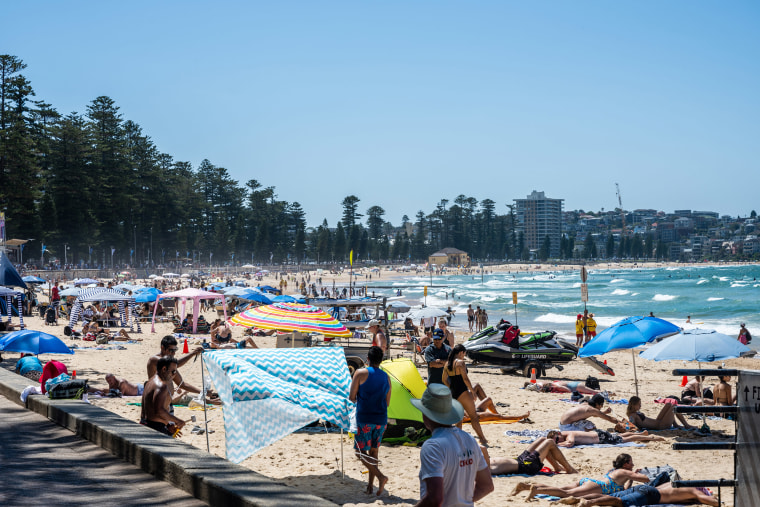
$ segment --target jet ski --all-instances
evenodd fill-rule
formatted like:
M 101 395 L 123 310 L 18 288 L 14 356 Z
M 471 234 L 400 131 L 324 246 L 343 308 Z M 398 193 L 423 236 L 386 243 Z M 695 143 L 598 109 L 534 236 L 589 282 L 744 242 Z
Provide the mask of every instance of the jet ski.
M 527 377 L 531 376 L 532 369 L 536 370 L 537 377 L 544 376 L 547 368 L 556 368 L 561 371 L 564 365 L 576 358 L 577 349 L 557 340 L 555 331 L 548 331 L 526 334 L 521 334 L 519 327 L 503 319 L 495 326 L 489 327 L 473 335 L 464 345 L 468 357 L 475 363 L 482 363 L 501 366 L 504 373 L 519 371 Z M 600 367 L 592 364 L 595 368 L 604 373 L 611 373 L 611 369 L 597 361 Z

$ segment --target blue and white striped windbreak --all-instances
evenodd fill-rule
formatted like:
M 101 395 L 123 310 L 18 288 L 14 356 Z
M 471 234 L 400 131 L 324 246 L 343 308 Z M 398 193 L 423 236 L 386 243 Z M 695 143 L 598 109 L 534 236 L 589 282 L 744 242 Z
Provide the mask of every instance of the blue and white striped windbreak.
M 324 420 L 348 430 L 350 415 L 355 405 L 349 401 L 350 376 L 343 348 L 337 347 L 312 347 L 308 348 L 278 349 L 220 350 L 204 352 L 203 359 L 224 406 L 227 459 L 238 464 L 259 450 L 300 428 L 319 419 Z

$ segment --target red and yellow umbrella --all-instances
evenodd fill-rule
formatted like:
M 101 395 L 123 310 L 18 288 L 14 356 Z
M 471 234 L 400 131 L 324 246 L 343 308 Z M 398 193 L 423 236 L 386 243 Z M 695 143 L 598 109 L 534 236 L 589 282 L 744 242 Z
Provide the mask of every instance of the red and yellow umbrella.
M 256 307 L 245 311 L 231 318 L 228 322 L 233 325 L 285 331 L 296 331 L 306 333 L 316 332 L 326 336 L 341 337 L 351 337 L 352 333 L 337 320 L 319 308 L 310 305 L 295 303 L 276 303 L 269 305 Z

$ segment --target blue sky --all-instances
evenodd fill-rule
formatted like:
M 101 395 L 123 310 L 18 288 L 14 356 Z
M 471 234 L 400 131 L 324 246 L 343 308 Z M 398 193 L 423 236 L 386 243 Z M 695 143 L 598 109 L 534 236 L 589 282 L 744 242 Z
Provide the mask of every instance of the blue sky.
M 386 209 L 386 219 L 398 226 L 402 216 L 431 211 L 440 199 L 454 200 L 459 194 L 497 202 L 497 212 L 536 189 L 565 200 L 565 209 L 608 210 L 617 207 L 615 183 L 620 185 L 624 208 L 697 209 L 742 216 L 760 208 L 760 2 L 667 1 L 613 2 L 606 1 L 478 2 L 425 1 L 345 2 L 275 2 L 133 1 L 129 2 L 71 1 L 4 2 L 0 52 L 20 57 L 37 95 L 64 114 L 85 109 L 100 94 L 114 99 L 124 117 L 138 123 L 161 151 L 197 166 L 205 158 L 224 168 L 242 184 L 252 178 L 275 189 L 279 198 L 302 203 L 310 225 L 337 223 L 345 195 L 357 195 L 361 212 L 376 204 Z

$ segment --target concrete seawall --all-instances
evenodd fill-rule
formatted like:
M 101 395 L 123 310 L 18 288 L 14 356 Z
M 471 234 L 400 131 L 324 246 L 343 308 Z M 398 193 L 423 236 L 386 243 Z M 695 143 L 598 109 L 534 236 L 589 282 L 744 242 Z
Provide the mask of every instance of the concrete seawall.
M 179 440 L 169 438 L 155 431 L 92 404 L 70 400 L 51 400 L 45 396 L 36 395 L 27 397 L 26 408 L 39 414 L 68 429 L 161 480 L 165 481 L 203 501 L 212 505 L 264 507 L 307 505 L 311 507 L 333 506 L 337 505 L 322 498 L 301 492 L 260 474 L 196 448 Z M 22 406 L 20 394 L 31 382 L 27 379 L 0 367 L 0 394 Z

